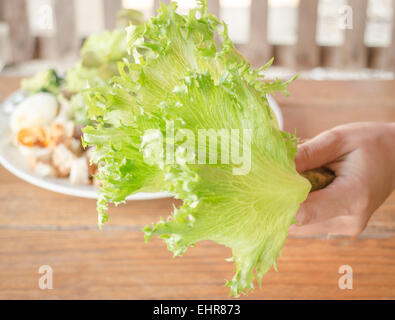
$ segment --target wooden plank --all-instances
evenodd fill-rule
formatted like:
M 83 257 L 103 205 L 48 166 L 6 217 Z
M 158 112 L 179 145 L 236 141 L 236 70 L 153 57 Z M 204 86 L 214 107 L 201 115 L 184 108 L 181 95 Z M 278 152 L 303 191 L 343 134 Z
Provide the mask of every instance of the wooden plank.
M 27 10 L 26 4 L 25 0 L 16 0 L 12 1 L 4 0 L 0 0 L 0 2 L 2 9 L 2 17 L 4 21 L 8 23 L 9 29 L 9 37 L 11 46 L 12 62 L 16 63 L 19 62 L 31 59 L 34 54 L 34 46 L 35 42 L 30 33 L 28 21 Z
M 8 229 L 55 230 L 97 230 L 97 224 L 96 205 L 94 200 L 75 198 L 51 192 L 24 182 L 0 166 L 0 199 L 7 199 L 7 206 L 0 207 L 0 229 L 4 228 Z M 182 203 L 173 199 L 159 199 L 157 200 L 131 201 L 117 207 L 110 205 L 110 222 L 104 226 L 106 230 L 139 230 L 146 226 L 158 221 L 161 217 L 166 218 L 170 213 L 174 205 L 178 206 Z M 367 229 L 360 237 L 373 236 L 395 235 L 395 192 L 373 216 Z M 21 205 L 21 197 L 12 196 L 18 194 L 19 190 L 24 190 L 23 211 Z M 285 107 L 283 112 L 286 116 L 294 113 Z M 290 127 L 294 124 L 286 120 L 286 125 Z M 303 124 L 295 126 L 298 131 Z M 297 110 L 304 115 L 306 110 Z M 297 121 L 302 122 L 298 116 Z M 51 209 L 56 205 L 56 210 Z
M 334 46 L 321 46 L 320 49 L 320 63 L 322 67 L 333 68 L 342 68 L 343 66 L 342 60 L 343 56 L 343 52 L 342 47 Z
M 392 0 L 390 3 L 393 12 L 392 19 L 392 31 L 391 29 L 392 35 L 390 45 L 387 47 L 372 47 L 368 48 L 368 65 L 370 68 L 384 70 L 391 71 L 395 70 L 395 0 Z
M 314 105 L 310 102 L 305 106 L 289 102 L 284 102 L 282 105 L 282 109 L 284 116 L 284 125 L 286 131 L 292 132 L 297 131 L 299 136 L 307 138 L 312 137 L 325 130 L 330 129 L 338 125 L 354 122 L 374 121 L 379 122 L 388 122 L 395 118 L 395 110 L 392 108 L 382 108 L 374 110 L 371 105 L 358 108 L 353 108 L 337 101 L 332 104 L 328 104 L 314 108 Z
M 333 81 L 329 80 L 325 81 L 303 80 L 299 79 L 290 85 L 289 89 L 291 93 L 289 98 L 285 98 L 283 94 L 276 95 L 281 107 L 286 107 L 298 109 L 304 107 L 312 111 L 316 110 L 320 112 L 323 109 L 328 109 L 327 113 L 317 118 L 313 118 L 305 128 L 297 132 L 310 132 L 310 135 L 303 135 L 311 138 L 311 134 L 315 134 L 328 128 L 320 124 L 320 120 L 332 114 L 334 119 L 340 124 L 343 118 L 342 110 L 350 115 L 350 121 L 357 121 L 361 119 L 357 108 L 362 108 L 366 110 L 371 109 L 369 115 L 372 121 L 395 121 L 395 118 L 393 114 L 395 97 L 395 81 L 371 80 L 343 81 Z M 20 79 L 13 77 L 0 77 L 0 101 L 4 100 L 7 96 L 17 89 L 19 85 Z M 308 128 L 315 123 L 317 123 L 314 131 Z M 331 108 L 339 108 L 334 112 L 330 111 Z M 307 115 L 303 115 L 308 120 L 312 119 Z
M 300 137 L 311 137 L 334 126 L 345 123 L 359 121 L 375 121 L 380 122 L 395 121 L 395 107 L 393 103 L 395 99 L 395 81 L 318 81 L 298 80 L 289 87 L 291 94 L 289 98 L 285 98 L 282 94 L 275 95 L 283 111 L 286 131 L 297 132 Z M 22 228 L 29 227 L 49 229 L 97 229 L 97 224 L 95 204 L 94 200 L 74 198 L 44 190 L 24 182 L 0 167 L 0 198 L 8 205 L 0 207 L 0 227 L 15 228 Z M 181 202 L 170 199 L 135 201 L 116 207 L 110 206 L 110 222 L 106 225 L 106 229 L 140 229 L 145 225 L 158 221 L 160 217 L 166 217 L 171 212 L 173 204 L 179 206 Z M 367 229 L 362 236 L 381 236 L 385 234 L 395 234 L 395 194 L 393 194 L 373 216 Z M 4 78 L 0 83 L 0 101 L 13 91 L 18 88 L 19 82 L 18 78 Z M 23 198 L 23 210 L 20 209 Z
M 160 5 L 160 3 L 168 4 L 172 1 L 170 0 L 153 0 L 153 3 L 154 15 L 156 15 L 156 11 L 159 9 Z
M 372 121 L 383 122 L 394 121 L 395 117 L 394 94 L 395 81 L 321 81 L 298 80 L 289 87 L 290 91 L 290 98 L 286 98 L 281 94 L 275 95 L 284 113 L 285 127 L 287 131 L 294 132 L 295 128 L 299 136 L 304 137 L 311 137 L 334 126 L 346 123 L 360 121 Z M 376 108 L 371 108 L 373 104 Z
M 209 13 L 213 14 L 218 17 L 220 16 L 220 0 L 209 0 L 208 3 L 208 9 Z
M 91 199 L 74 198 L 45 190 L 27 183 L 14 176 L 10 173 L 0 166 L 0 199 L 7 199 L 7 206 L 0 207 L 0 227 L 8 227 L 23 228 L 28 226 L 41 227 L 45 229 L 88 229 L 97 230 L 97 224 L 96 201 Z M 110 217 L 110 221 L 105 227 L 109 229 L 128 229 L 130 228 L 139 230 L 145 225 L 154 223 L 162 217 L 167 217 L 172 210 L 173 205 L 179 205 L 182 203 L 170 198 L 166 199 L 134 201 L 116 207 L 111 205 L 109 211 Z M 18 193 L 22 188 L 24 191 L 24 207 L 21 211 L 21 198 L 12 196 Z
M 2 68 L 11 61 L 11 49 L 10 40 L 9 27 L 7 23 L 1 21 L 1 14 L 0 16 L 0 44 L 1 42 L 0 51 L 0 73 L 2 69 Z
M 250 10 L 250 37 L 249 42 L 247 46 L 243 46 L 242 50 L 244 50 L 247 59 L 255 66 L 260 66 L 265 64 L 271 57 L 272 52 L 271 47 L 268 42 L 267 35 L 268 0 L 252 0 Z
M 75 6 L 73 1 L 65 0 L 55 0 L 54 5 L 54 13 L 57 35 L 58 54 L 63 55 L 73 53 L 77 53 L 78 49 L 77 44 L 78 44 L 76 32 L 75 13 Z
M 224 280 L 233 277 L 233 264 L 225 261 L 231 254 L 229 249 L 208 241 L 199 242 L 195 248 L 190 248 L 183 257 L 174 259 L 161 240 L 153 239 L 145 245 L 141 230 L 141 226 L 167 216 L 174 202 L 170 199 L 146 201 L 134 201 L 110 210 L 110 223 L 101 231 L 97 231 L 95 205 L 93 200 L 75 198 L 50 192 L 25 183 L 0 167 L 0 285 L 0 299 L 123 299 L 228 299 L 229 289 L 224 287 Z M 264 278 L 263 287 L 243 298 L 254 299 L 342 299 L 395 298 L 395 193 L 393 193 L 380 209 L 373 215 L 368 228 L 359 238 L 337 238 L 328 240 L 320 239 L 288 238 L 278 263 L 279 272 L 269 271 Z M 368 120 L 373 121 L 395 121 L 395 90 L 395 81 L 316 81 L 298 80 L 290 86 L 291 96 L 286 100 L 281 94 L 276 97 L 283 110 L 287 130 L 297 129 L 299 135 L 309 137 L 331 126 L 348 121 Z M 54 273 L 54 290 L 40 290 L 37 285 L 39 277 L 38 268 L 42 265 L 51 265 Z M 354 273 L 354 290 L 340 290 L 337 285 L 339 277 L 338 268 L 342 265 L 351 265 Z M 18 87 L 19 79 L 0 77 L 0 101 Z
M 387 47 L 372 47 L 368 49 L 369 68 L 378 69 L 390 71 L 395 71 L 395 0 L 392 0 L 391 4 L 393 13 L 392 20 L 392 28 L 391 33 L 392 31 L 391 44 Z
M 369 68 L 383 70 L 387 69 L 389 61 L 388 52 L 391 48 L 383 47 L 369 47 L 368 49 L 367 47 L 368 66 Z
M 301 0 L 299 4 L 298 15 L 298 38 L 295 51 L 295 64 L 296 68 L 311 68 L 317 66 L 319 62 L 319 49 L 316 43 L 317 17 L 318 1 L 314 0 Z
M 114 29 L 116 26 L 117 19 L 117 15 L 119 11 L 122 7 L 122 0 L 103 0 L 104 18 L 104 24 L 106 29 Z
M 290 97 L 286 98 L 283 94 L 279 93 L 276 97 L 279 101 L 281 105 L 291 101 L 293 105 L 302 106 L 304 102 L 309 105 L 314 106 L 318 109 L 324 106 L 333 105 L 339 105 L 339 100 L 345 108 L 352 107 L 354 110 L 361 106 L 367 107 L 376 101 L 375 105 L 379 108 L 394 108 L 393 100 L 395 99 L 395 94 L 394 89 L 395 85 L 395 81 L 371 80 L 355 80 L 351 81 L 343 80 L 325 80 L 319 81 L 298 79 L 289 86 L 290 93 Z M 394 121 L 394 118 L 388 118 L 389 121 Z
M 72 55 L 77 56 L 78 54 L 78 41 L 76 32 L 75 11 L 74 1 L 64 0 L 56 0 L 52 2 L 53 15 L 55 28 L 55 32 L 47 36 L 42 36 L 37 38 L 38 43 L 37 46 L 37 56 L 42 59 L 55 59 L 66 56 Z
M 392 7 L 393 11 L 392 20 L 392 37 L 391 46 L 388 51 L 387 56 L 388 54 L 387 63 L 387 69 L 389 70 L 393 70 L 394 73 L 395 71 L 395 0 L 392 0 Z
M 16 90 L 19 88 L 20 84 L 20 78 L 18 77 L 8 77 L 0 76 L 0 103 Z
M 367 52 L 366 48 L 364 44 L 364 35 L 366 23 L 367 9 L 367 0 L 349 0 L 348 3 L 351 6 L 353 14 L 353 24 L 352 29 L 345 29 L 345 38 L 343 46 L 343 66 L 346 68 L 362 68 L 367 66 Z
M 160 6 L 160 0 L 153 0 L 153 13 L 155 16 L 156 12 Z
M 233 275 L 233 264 L 225 261 L 231 254 L 228 248 L 206 241 L 199 243 L 182 257 L 173 258 L 161 240 L 153 239 L 146 245 L 139 231 L 52 231 L 0 230 L 0 299 L 181 299 L 228 299 L 229 288 L 224 287 L 225 279 L 230 279 Z M 395 237 L 386 239 L 336 239 L 326 240 L 288 239 L 278 262 L 278 272 L 271 270 L 265 275 L 262 288 L 257 287 L 255 291 L 242 299 L 340 299 L 395 298 Z M 39 290 L 38 285 L 38 268 L 42 265 L 50 265 L 53 270 L 53 290 Z M 353 269 L 353 290 L 339 290 L 338 285 L 339 274 L 338 270 L 341 265 L 350 265 Z
M 291 45 L 273 45 L 272 50 L 272 54 L 275 60 L 274 59 L 274 64 L 283 67 L 290 68 L 294 68 L 295 66 L 295 46 Z

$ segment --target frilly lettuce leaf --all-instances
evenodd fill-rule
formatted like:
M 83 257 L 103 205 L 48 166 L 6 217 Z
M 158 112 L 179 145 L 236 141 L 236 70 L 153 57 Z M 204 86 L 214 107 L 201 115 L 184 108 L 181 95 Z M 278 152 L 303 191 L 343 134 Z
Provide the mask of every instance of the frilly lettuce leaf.
M 21 87 L 23 91 L 30 93 L 36 93 L 41 91 L 48 92 L 52 93 L 52 94 L 56 95 L 60 92 L 60 88 L 62 80 L 59 76 L 54 69 L 50 69 L 43 71 L 36 74 L 33 77 L 29 78 L 22 79 L 21 83 Z
M 81 59 L 76 65 L 76 66 L 68 70 L 66 76 L 66 89 L 72 93 L 76 93 L 89 88 L 101 85 L 105 85 L 107 80 L 118 74 L 117 62 L 119 61 L 127 55 L 127 35 L 125 29 L 118 29 L 111 31 L 105 31 L 100 33 L 96 33 L 87 38 L 80 52 Z
M 125 29 L 115 29 L 115 30 L 96 33 L 87 38 L 80 52 L 81 59 L 77 62 L 75 66 L 67 71 L 64 85 L 66 90 L 73 94 L 71 103 L 76 122 L 83 125 L 89 124 L 88 112 L 83 99 L 83 91 L 98 86 L 105 86 L 112 77 L 119 74 L 117 63 L 127 56 L 127 34 Z
M 294 162 L 297 147 L 295 136 L 280 130 L 265 95 L 279 90 L 285 93 L 288 82 L 277 80 L 273 82 L 263 81 L 262 71 L 271 63 L 256 70 L 237 52 L 228 36 L 226 25 L 207 12 L 207 1 L 199 1 L 199 7 L 190 11 L 188 16 L 176 14 L 176 4 L 161 5 L 157 15 L 141 26 L 128 28 L 128 52 L 133 58 L 119 63 L 119 76 L 114 77 L 108 85 L 91 89 L 85 96 L 92 124 L 84 129 L 83 143 L 95 147 L 93 161 L 99 164 L 99 178 L 102 184 L 98 201 L 99 226 L 108 220 L 107 202 L 121 203 L 130 194 L 138 192 L 170 191 L 184 203 L 174 210 L 170 218 L 144 228 L 146 241 L 155 236 L 160 236 L 175 255 L 181 255 L 198 241 L 208 239 L 231 248 L 236 269 L 235 276 L 227 284 L 235 296 L 252 288 L 255 278 L 260 282 L 263 276 L 276 262 L 300 203 L 304 201 L 310 189 L 310 183 L 296 172 Z M 232 146 L 250 145 L 250 167 L 243 171 L 244 163 L 233 161 L 200 164 L 199 154 L 213 155 L 209 146 L 188 145 L 187 132 L 197 138 L 201 129 L 240 133 L 230 135 L 229 142 L 219 144 L 217 159 L 232 152 Z M 174 151 L 174 161 L 169 161 L 165 154 L 168 147 Z M 179 138 L 167 139 L 170 131 Z
M 100 33 L 96 33 L 89 36 L 81 49 L 80 53 L 82 58 L 82 62 L 84 66 L 89 67 L 94 67 L 101 64 L 111 62 L 115 62 L 120 60 L 126 55 L 127 49 L 126 33 L 124 29 L 116 29 L 111 31 L 107 30 Z

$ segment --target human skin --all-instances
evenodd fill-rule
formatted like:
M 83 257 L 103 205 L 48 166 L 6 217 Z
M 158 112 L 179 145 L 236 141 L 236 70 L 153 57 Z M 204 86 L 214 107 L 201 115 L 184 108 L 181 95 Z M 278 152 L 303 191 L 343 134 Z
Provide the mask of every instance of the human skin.
M 312 139 L 300 145 L 295 159 L 297 171 L 299 172 L 324 166 L 332 170 L 336 176 L 335 180 L 326 188 L 311 193 L 301 206 L 296 216 L 297 224 L 290 226 L 289 235 L 320 235 L 324 234 L 356 236 L 364 230 L 370 218 L 375 211 L 395 189 L 395 123 L 355 123 L 339 126 L 324 132 Z

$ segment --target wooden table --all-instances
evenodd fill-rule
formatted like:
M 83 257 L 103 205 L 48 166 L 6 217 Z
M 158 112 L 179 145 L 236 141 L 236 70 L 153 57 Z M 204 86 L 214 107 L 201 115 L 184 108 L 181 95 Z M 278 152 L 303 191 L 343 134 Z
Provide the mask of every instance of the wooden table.
M 230 250 L 214 243 L 206 241 L 199 243 L 182 257 L 174 259 L 161 240 L 153 239 L 146 245 L 143 240 L 142 227 L 168 215 L 175 201 L 171 199 L 144 201 L 134 201 L 110 210 L 110 221 L 101 232 L 97 228 L 97 220 L 94 201 L 76 198 L 47 191 L 24 182 L 0 167 L 0 299 L 171 299 L 228 298 L 228 288 L 224 288 L 224 280 L 233 276 L 233 265 L 224 259 L 231 255 Z M 278 265 L 279 272 L 271 271 L 264 277 L 264 285 L 247 297 L 253 299 L 304 298 L 337 298 L 342 299 L 365 298 L 395 298 L 395 192 L 376 213 L 364 233 L 356 239 L 346 238 L 327 239 L 323 238 L 288 238 Z M 299 80 L 290 87 L 291 95 L 288 99 L 278 96 L 285 118 L 286 130 L 296 130 L 299 136 L 310 137 L 337 124 L 355 121 L 395 121 L 395 81 L 307 81 Z M 341 265 L 349 265 L 354 269 L 353 290 L 339 290 L 338 285 L 338 270 Z M 38 286 L 39 275 L 38 270 L 41 265 L 50 265 L 53 270 L 54 281 L 52 290 L 40 290 Z M 18 78 L 0 78 L 0 101 L 18 87 Z

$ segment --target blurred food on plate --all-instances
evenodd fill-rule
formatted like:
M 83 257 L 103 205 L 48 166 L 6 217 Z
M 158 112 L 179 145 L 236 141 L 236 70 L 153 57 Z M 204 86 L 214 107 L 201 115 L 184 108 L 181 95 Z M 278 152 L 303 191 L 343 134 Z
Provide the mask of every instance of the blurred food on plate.
M 79 61 L 63 75 L 59 75 L 55 70 L 51 69 L 40 72 L 30 78 L 21 80 L 21 86 L 25 99 L 15 107 L 10 118 L 11 141 L 25 158 L 34 172 L 43 177 L 60 177 L 69 179 L 72 184 L 80 184 L 85 185 L 92 184 L 99 185 L 95 177 L 98 166 L 91 164 L 90 149 L 84 149 L 81 140 L 81 128 L 89 123 L 84 92 L 91 88 L 104 85 L 114 76 L 119 75 L 117 63 L 124 58 L 129 57 L 126 49 L 127 41 L 127 31 L 123 28 L 93 34 L 87 38 L 81 49 Z M 129 19 L 129 24 L 140 24 L 142 19 L 135 19 L 140 16 L 136 10 L 122 10 L 123 21 Z

